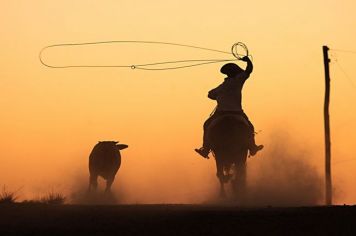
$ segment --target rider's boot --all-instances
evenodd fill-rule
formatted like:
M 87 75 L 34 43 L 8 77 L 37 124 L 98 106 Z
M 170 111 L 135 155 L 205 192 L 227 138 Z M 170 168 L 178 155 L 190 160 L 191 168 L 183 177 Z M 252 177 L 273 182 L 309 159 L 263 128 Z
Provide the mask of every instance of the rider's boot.
M 210 149 L 208 148 L 202 147 L 198 149 L 195 149 L 195 151 L 203 157 L 208 159 L 209 157 Z
M 264 146 L 262 145 L 257 145 L 255 144 L 249 148 L 249 152 L 251 156 L 257 155 L 256 154 L 256 153 L 264 148 Z
M 252 133 L 249 147 L 249 154 L 252 156 L 256 155 L 256 153 L 264 148 L 264 146 L 262 145 L 256 145 L 255 141 L 255 137 L 254 133 Z

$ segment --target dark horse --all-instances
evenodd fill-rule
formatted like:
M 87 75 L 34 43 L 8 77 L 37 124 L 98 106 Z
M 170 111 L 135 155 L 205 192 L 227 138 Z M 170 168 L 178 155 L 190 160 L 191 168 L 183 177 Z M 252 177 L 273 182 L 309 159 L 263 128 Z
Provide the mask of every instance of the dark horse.
M 234 194 L 237 199 L 242 199 L 245 192 L 246 184 L 246 161 L 248 153 L 248 138 L 250 134 L 247 121 L 242 116 L 238 115 L 227 114 L 217 118 L 211 124 L 208 130 L 208 136 L 216 162 L 217 172 L 217 176 L 220 182 L 220 193 L 221 197 L 225 197 L 225 193 L 224 184 L 231 181 Z

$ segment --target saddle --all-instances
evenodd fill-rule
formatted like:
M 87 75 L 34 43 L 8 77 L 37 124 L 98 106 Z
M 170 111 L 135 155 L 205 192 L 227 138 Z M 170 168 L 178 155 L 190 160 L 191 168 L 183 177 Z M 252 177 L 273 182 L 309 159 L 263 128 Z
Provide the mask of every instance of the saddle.
M 213 120 L 209 126 L 210 127 L 214 126 L 217 123 L 221 121 L 219 120 L 225 119 L 223 118 L 230 117 L 237 121 L 235 122 L 242 123 L 248 127 L 249 125 L 248 121 L 246 119 L 242 114 L 236 113 L 220 113 L 222 114 L 218 114 L 214 120 Z

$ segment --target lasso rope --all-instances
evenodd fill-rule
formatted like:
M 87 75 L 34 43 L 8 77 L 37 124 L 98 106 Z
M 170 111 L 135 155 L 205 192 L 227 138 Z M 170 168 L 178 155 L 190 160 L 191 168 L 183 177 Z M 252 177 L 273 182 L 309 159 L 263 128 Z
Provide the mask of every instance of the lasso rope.
M 146 70 L 168 70 L 185 68 L 203 65 L 224 62 L 234 61 L 241 60 L 245 56 L 249 56 L 247 46 L 241 42 L 236 43 L 232 45 L 231 52 L 224 51 L 201 47 L 182 44 L 165 42 L 147 41 L 100 41 L 98 42 L 72 43 L 62 44 L 55 44 L 47 46 L 41 49 L 39 55 L 39 59 L 42 64 L 50 68 L 114 68 L 112 67 L 121 68 L 126 68 Z M 128 43 L 151 44 L 157 44 L 177 46 L 182 47 L 193 48 L 203 50 L 216 52 L 233 55 L 235 59 L 214 59 L 204 60 L 202 59 L 186 60 L 168 61 L 152 63 L 145 64 L 123 65 L 66 65 L 62 66 L 52 65 L 45 62 L 42 55 L 45 50 L 51 48 L 58 47 L 81 46 L 89 45 L 108 44 L 112 44 L 115 43 Z M 168 66 L 157 68 L 151 68 L 154 66 L 161 65 L 174 64 L 178 63 L 191 63 L 191 64 L 179 66 Z M 242 47 L 246 53 L 245 55 L 237 53 L 237 47 Z

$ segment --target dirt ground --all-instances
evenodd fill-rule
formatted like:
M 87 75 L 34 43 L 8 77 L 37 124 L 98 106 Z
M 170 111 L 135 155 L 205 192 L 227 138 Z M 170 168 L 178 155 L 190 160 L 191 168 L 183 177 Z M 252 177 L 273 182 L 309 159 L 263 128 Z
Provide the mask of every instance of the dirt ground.
M 235 206 L 199 205 L 104 205 L 100 206 L 80 205 L 54 205 L 32 204 L 10 204 L 8 205 L 0 205 L 0 235 L 135 235 L 239 235 L 356 235 L 356 206 L 311 207 L 279 208 L 268 207 L 264 208 L 240 208 Z

